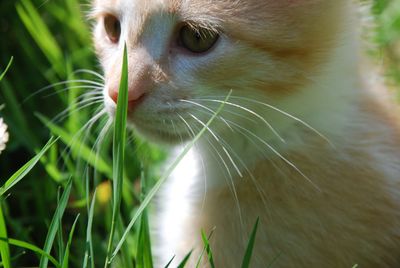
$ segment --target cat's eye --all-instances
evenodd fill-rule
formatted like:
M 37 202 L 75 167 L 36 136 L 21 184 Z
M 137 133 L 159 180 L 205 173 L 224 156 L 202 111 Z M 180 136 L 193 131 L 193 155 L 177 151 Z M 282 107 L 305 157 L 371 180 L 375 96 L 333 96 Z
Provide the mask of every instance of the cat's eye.
M 218 34 L 207 29 L 203 28 L 199 28 L 195 29 L 187 25 L 185 25 L 180 29 L 179 36 L 178 44 L 188 50 L 194 53 L 202 53 L 206 52 L 212 48 L 218 40 L 219 36 Z
M 114 16 L 109 14 L 104 17 L 104 27 L 106 32 L 109 39 L 112 43 L 118 43 L 120 38 L 121 32 L 121 28 L 120 21 Z

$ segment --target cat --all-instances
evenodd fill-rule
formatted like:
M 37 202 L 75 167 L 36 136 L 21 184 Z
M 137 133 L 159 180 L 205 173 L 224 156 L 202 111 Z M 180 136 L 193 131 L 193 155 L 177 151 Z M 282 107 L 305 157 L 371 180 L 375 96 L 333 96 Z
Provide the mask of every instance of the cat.
M 383 92 L 365 62 L 358 12 L 360 3 L 344 0 L 94 0 L 92 16 L 96 21 L 93 31 L 95 49 L 105 74 L 104 103 L 111 116 L 115 113 L 121 70 L 123 48 L 126 43 L 128 55 L 129 95 L 128 122 L 142 136 L 159 144 L 183 145 L 205 128 L 205 132 L 175 170 L 159 195 L 153 220 L 155 230 L 153 245 L 158 267 L 163 267 L 175 255 L 173 266 L 178 264 L 192 248 L 193 252 L 187 267 L 194 267 L 203 248 L 201 229 L 207 236 L 212 232 L 210 243 L 216 267 L 240 267 L 251 231 L 258 217 L 260 221 L 250 267 L 267 267 L 273 262 L 273 267 L 362 267 L 400 267 L 400 128 L 397 108 Z M 202 260 L 202 267 L 208 267 L 207 260 Z M 214 121 L 206 125 L 214 114 Z

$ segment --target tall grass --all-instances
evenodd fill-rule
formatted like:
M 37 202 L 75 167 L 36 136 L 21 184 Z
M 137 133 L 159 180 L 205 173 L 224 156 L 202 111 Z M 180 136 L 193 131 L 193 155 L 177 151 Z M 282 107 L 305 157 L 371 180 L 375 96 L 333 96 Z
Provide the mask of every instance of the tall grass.
M 125 133 L 125 112 L 126 95 L 120 93 L 114 135 L 109 134 L 103 136 L 101 148 L 96 147 L 104 121 L 80 131 L 98 110 L 95 105 L 82 108 L 77 98 L 103 81 L 97 75 L 87 71 L 74 71 L 85 69 L 98 71 L 90 39 L 90 24 L 85 19 L 86 2 L 76 0 L 60 1 L 28 0 L 16 0 L 0 2 L 0 32 L 8 37 L 1 42 L 0 69 L 4 70 L 9 67 L 8 72 L 0 77 L 0 105 L 5 104 L 0 114 L 9 126 L 11 139 L 6 150 L 0 156 L 0 254 L 3 267 L 37 266 L 74 267 L 152 267 L 151 245 L 146 208 L 160 187 L 184 155 L 206 129 L 202 130 L 164 174 L 159 174 L 157 167 L 165 157 L 165 153 L 151 145 L 133 138 L 131 133 Z M 380 29 L 374 37 L 376 44 L 385 52 L 378 55 L 386 64 L 390 81 L 400 81 L 400 73 L 398 69 L 398 41 L 400 37 L 400 1 L 379 0 L 375 2 L 373 9 Z M 213 268 L 215 253 L 210 245 L 211 236 L 207 236 L 199 230 L 199 236 L 204 241 L 204 256 Z M 241 267 L 250 267 L 257 227 L 257 223 L 249 237 L 249 244 Z M 179 266 L 184 267 L 187 260 L 193 257 L 189 248 L 187 256 Z M 124 92 L 127 77 L 123 77 L 120 92 Z M 223 108 L 223 104 L 206 125 L 208 126 Z M 72 108 L 62 114 L 64 118 L 56 117 L 67 107 Z M 8 64 L 12 55 L 14 64 Z
M 128 68 L 126 43 L 124 47 L 123 57 L 122 72 L 117 103 L 116 119 L 114 124 L 113 147 L 113 196 L 112 200 L 113 202 L 111 228 L 107 250 L 107 255 L 105 263 L 105 267 L 108 267 L 111 263 L 111 257 L 114 238 L 117 222 L 119 219 L 120 214 L 121 198 L 122 194 L 124 162 L 125 155 L 126 133 L 127 108 L 128 106 Z

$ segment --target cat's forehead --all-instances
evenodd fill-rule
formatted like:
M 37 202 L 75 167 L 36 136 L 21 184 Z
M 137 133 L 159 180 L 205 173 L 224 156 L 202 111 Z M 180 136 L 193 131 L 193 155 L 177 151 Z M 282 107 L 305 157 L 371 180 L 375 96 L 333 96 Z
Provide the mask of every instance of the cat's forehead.
M 328 1 L 323 0 L 261 0 L 263 1 L 257 0 L 92 0 L 93 6 L 105 6 L 119 8 L 117 7 L 132 8 L 144 12 L 154 10 L 163 10 L 167 12 L 181 12 L 190 11 L 194 9 L 201 11 L 207 10 L 224 12 L 224 11 L 232 9 L 255 9 L 262 10 L 266 8 L 290 8 L 302 6 L 312 5 Z
M 239 2 L 236 0 L 224 0 L 220 1 L 200 0 L 93 0 L 93 5 L 97 12 L 115 11 L 115 13 L 128 13 L 135 16 L 147 17 L 153 13 L 159 13 L 184 16 L 192 14 L 206 13 L 212 15 L 210 14 L 226 11 L 228 6 L 232 6 L 232 2 Z
M 337 0 L 333 1 L 325 0 L 93 0 L 93 17 L 101 18 L 105 14 L 112 14 L 119 18 L 132 42 L 136 42 L 146 33 L 152 36 L 156 33 L 166 36 L 183 23 L 205 28 L 221 32 L 237 40 L 247 40 L 252 42 L 263 43 L 264 48 L 266 40 L 274 45 L 288 44 L 288 46 L 320 38 L 329 39 L 326 33 L 332 33 L 340 20 L 340 15 L 348 0 Z
M 154 14 L 161 15 L 174 16 L 184 20 L 201 20 L 205 21 L 209 20 L 210 24 L 217 21 L 234 22 L 236 23 L 251 22 L 256 25 L 265 18 L 272 18 L 271 21 L 279 21 L 283 15 L 290 17 L 298 12 L 302 13 L 306 13 L 311 9 L 321 9 L 332 1 L 320 0 L 245 0 L 93 0 L 94 13 L 114 13 L 117 15 L 125 15 L 131 17 L 135 17 L 142 22 Z M 336 0 L 339 2 L 346 0 Z
M 184 11 L 193 7 L 198 7 L 206 5 L 212 4 L 213 2 L 206 0 L 94 0 L 93 2 L 94 6 L 100 6 L 114 8 L 124 8 L 124 10 L 134 10 L 143 14 L 157 10 L 158 11 L 162 11 L 170 13 L 176 13 Z M 216 3 L 214 2 L 214 6 Z
M 203 0 L 94 0 L 93 7 L 93 17 L 100 17 L 105 14 L 113 14 L 129 25 L 131 36 L 139 34 L 152 23 L 163 24 L 163 23 L 171 25 L 181 22 L 189 22 L 195 25 L 204 26 L 217 29 L 220 25 L 222 21 L 226 21 L 226 14 L 230 12 L 231 3 L 238 0 L 223 0 L 219 1 Z

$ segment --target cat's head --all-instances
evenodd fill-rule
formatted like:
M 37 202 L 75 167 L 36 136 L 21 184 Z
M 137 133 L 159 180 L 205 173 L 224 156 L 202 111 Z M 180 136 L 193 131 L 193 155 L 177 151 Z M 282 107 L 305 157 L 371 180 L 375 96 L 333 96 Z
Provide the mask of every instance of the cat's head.
M 157 0 L 94 0 L 92 16 L 96 18 L 94 33 L 94 42 L 105 76 L 104 100 L 106 108 L 113 114 L 117 97 L 121 71 L 123 47 L 126 42 L 128 55 L 129 95 L 129 108 L 128 121 L 142 134 L 159 140 L 173 142 L 188 138 L 199 130 L 221 103 L 231 89 L 233 93 L 225 115 L 226 120 L 215 120 L 213 129 L 217 131 L 226 129 L 230 121 L 239 122 L 255 115 L 248 111 L 256 110 L 255 102 L 245 105 L 243 97 L 265 102 L 266 100 L 275 105 L 294 97 L 294 93 L 304 89 L 338 41 L 336 37 L 343 19 L 341 15 L 346 1 L 342 0 Z

